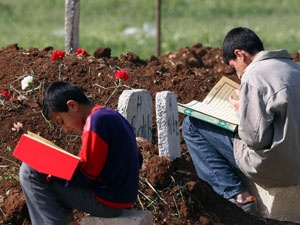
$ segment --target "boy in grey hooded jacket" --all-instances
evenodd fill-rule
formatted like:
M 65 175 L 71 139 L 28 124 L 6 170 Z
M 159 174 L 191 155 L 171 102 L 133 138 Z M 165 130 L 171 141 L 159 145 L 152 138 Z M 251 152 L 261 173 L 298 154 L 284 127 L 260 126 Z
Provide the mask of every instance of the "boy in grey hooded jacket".
M 241 172 L 255 182 L 265 187 L 288 186 L 300 184 L 300 113 L 300 67 L 285 50 L 265 51 L 262 43 L 258 36 L 250 29 L 242 27 L 237 27 L 228 32 L 223 42 L 223 61 L 234 68 L 238 77 L 241 81 L 241 86 L 237 92 L 239 99 L 230 98 L 229 102 L 237 112 L 240 121 L 237 132 L 231 132 L 199 120 L 187 116 L 183 123 L 183 135 L 199 177 L 209 183 L 218 194 L 232 201 L 249 213 L 255 213 L 256 209 L 255 199 L 246 189 L 240 176 Z

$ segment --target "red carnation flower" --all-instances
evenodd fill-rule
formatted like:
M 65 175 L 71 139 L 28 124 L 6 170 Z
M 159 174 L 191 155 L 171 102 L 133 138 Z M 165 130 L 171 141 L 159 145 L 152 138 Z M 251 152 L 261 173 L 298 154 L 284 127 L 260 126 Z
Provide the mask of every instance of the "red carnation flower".
M 87 51 L 85 49 L 79 48 L 75 51 L 76 55 L 82 55 L 86 57 L 89 55 Z
M 7 91 L 2 91 L 0 94 L 1 95 L 5 96 L 7 100 L 10 100 L 11 98 L 11 96 L 9 92 Z
M 55 50 L 52 55 L 51 58 L 52 61 L 56 61 L 58 59 L 63 59 L 65 56 L 65 52 L 61 50 Z
M 115 72 L 115 76 L 116 80 L 120 80 L 121 79 L 125 81 L 127 81 L 129 77 L 128 73 L 124 70 L 119 70 Z

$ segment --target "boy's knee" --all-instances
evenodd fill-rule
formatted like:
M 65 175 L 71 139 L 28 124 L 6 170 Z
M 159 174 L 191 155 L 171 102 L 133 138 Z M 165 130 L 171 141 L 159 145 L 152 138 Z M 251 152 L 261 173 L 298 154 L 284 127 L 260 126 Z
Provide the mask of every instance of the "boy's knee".
M 189 122 L 189 117 L 185 117 L 182 123 L 182 133 L 184 137 L 187 133 L 190 121 Z
M 19 175 L 20 183 L 22 184 L 26 176 L 27 173 L 28 175 L 27 169 L 28 171 L 28 166 L 24 163 L 22 163 L 19 171 Z
M 19 172 L 19 176 L 21 187 L 27 180 L 28 182 L 29 176 L 30 178 L 31 170 L 32 170 L 27 164 L 23 163 L 22 162 Z

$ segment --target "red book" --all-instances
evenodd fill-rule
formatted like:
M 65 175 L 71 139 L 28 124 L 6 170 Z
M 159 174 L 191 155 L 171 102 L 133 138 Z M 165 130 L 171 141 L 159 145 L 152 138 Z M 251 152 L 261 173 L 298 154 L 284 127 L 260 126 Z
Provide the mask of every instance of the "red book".
M 53 176 L 69 180 L 71 179 L 74 172 L 78 165 L 80 158 L 72 154 L 57 146 L 48 140 L 34 133 L 28 132 L 28 134 L 23 134 L 20 139 L 15 148 L 13 154 L 14 157 L 24 162 L 41 173 L 47 174 Z

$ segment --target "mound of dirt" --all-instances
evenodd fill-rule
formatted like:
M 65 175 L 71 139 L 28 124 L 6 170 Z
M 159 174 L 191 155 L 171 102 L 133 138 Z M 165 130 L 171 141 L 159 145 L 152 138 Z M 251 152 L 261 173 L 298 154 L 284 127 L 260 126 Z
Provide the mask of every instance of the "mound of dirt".
M 12 152 L 21 134 L 28 130 L 38 133 L 76 155 L 80 147 L 80 140 L 79 136 L 66 135 L 55 124 L 49 123 L 44 119 L 41 113 L 41 105 L 45 88 L 52 82 L 58 80 L 59 68 L 59 61 L 51 61 L 53 47 L 47 47 L 42 50 L 34 48 L 26 50 L 13 43 L 0 49 L 0 92 L 8 91 L 11 96 L 10 101 L 2 94 L 0 101 L 0 224 L 31 225 L 23 194 L 19 186 L 18 173 L 20 162 L 12 157 Z M 109 48 L 98 48 L 88 57 L 79 56 L 75 54 L 67 55 L 61 62 L 61 79 L 77 85 L 84 89 L 89 97 L 93 102 L 103 104 L 111 94 L 115 86 L 114 71 L 121 69 L 126 70 L 130 76 L 125 86 L 121 87 L 111 99 L 108 106 L 117 109 L 118 98 L 122 91 L 129 88 L 144 89 L 149 90 L 154 101 L 156 92 L 169 90 L 175 93 L 179 102 L 186 103 L 194 99 L 202 100 L 214 84 L 224 75 L 232 79 L 237 80 L 232 69 L 222 63 L 221 49 L 205 47 L 198 43 L 193 46 L 181 48 L 174 52 L 144 60 L 134 53 L 127 52 L 117 57 L 111 57 Z M 140 175 L 140 192 L 134 208 L 147 209 L 152 211 L 155 224 L 175 224 L 228 225 L 295 224 L 250 216 L 215 193 L 210 186 L 198 178 L 190 157 L 183 140 L 181 140 L 181 147 L 182 157 L 172 161 L 168 157 L 158 157 L 155 112 L 153 112 L 153 140 L 151 144 L 146 141 L 141 143 L 145 160 Z M 22 90 L 21 81 L 26 75 L 33 75 L 34 91 L 28 89 Z M 83 216 L 82 212 L 75 211 L 77 224 Z M 299 61 L 299 54 L 294 54 L 295 61 Z M 181 124 L 184 115 L 179 115 Z

